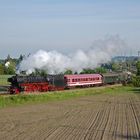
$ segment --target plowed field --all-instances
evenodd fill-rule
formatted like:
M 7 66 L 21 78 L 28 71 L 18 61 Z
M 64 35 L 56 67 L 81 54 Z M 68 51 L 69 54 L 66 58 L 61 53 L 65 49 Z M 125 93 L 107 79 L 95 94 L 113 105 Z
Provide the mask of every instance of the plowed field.
M 40 104 L 32 105 L 27 105 L 16 107 L 5 108 L 0 110 L 0 140 L 127 140 L 125 139 L 132 140 L 140 140 L 140 94 L 130 93 L 125 93 L 123 94 L 117 93 L 113 94 L 98 94 L 93 96 L 89 96 L 81 97 L 64 101 L 59 101 Z

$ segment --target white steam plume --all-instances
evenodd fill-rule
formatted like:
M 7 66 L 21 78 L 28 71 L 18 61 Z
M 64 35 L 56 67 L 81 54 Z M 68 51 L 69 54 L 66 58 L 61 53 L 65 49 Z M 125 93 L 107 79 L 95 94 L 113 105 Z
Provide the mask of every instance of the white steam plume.
M 125 47 L 125 43 L 118 37 L 120 36 L 112 36 L 104 40 L 98 40 L 94 41 L 93 45 L 85 51 L 81 50 L 77 50 L 75 53 L 71 54 L 68 56 L 60 53 L 56 51 L 52 51 L 48 52 L 41 50 L 40 50 L 34 54 L 31 55 L 22 61 L 20 64 L 18 71 L 26 71 L 28 75 L 29 74 L 35 71 L 35 69 L 38 69 L 45 70 L 50 74 L 59 73 L 63 72 L 68 69 L 79 72 L 84 68 L 94 68 L 98 66 L 99 64 L 104 63 L 105 63 L 111 60 L 112 57 L 120 53 L 121 49 L 121 48 Z

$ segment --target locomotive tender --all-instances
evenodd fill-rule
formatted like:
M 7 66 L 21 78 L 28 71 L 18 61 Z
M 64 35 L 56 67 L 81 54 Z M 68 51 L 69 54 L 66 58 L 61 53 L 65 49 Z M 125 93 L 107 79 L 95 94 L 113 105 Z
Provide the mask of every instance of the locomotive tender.
M 11 83 L 10 89 L 9 89 L 11 94 L 17 94 L 21 92 L 37 92 L 37 91 L 41 92 L 54 91 L 67 89 L 77 87 L 87 87 L 100 86 L 106 84 L 111 84 L 120 83 L 125 79 L 121 78 L 120 74 L 104 74 L 106 75 L 98 74 L 76 74 L 74 75 L 56 75 L 38 76 L 18 76 L 18 75 L 10 77 L 7 81 Z

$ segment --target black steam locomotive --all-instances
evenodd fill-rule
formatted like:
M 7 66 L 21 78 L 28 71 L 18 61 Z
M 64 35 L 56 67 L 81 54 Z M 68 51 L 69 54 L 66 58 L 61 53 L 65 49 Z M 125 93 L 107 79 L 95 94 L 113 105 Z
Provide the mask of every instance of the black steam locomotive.
M 41 91 L 39 92 L 48 91 L 59 90 L 63 90 L 66 84 L 65 79 L 64 81 L 64 76 L 62 75 L 55 75 L 39 76 L 21 76 L 15 75 L 17 76 L 13 76 L 10 78 L 8 78 L 8 82 L 10 82 L 11 83 L 10 92 L 11 93 L 13 94 L 14 93 L 18 94 L 20 92 L 24 92 L 22 91 L 28 92 Z

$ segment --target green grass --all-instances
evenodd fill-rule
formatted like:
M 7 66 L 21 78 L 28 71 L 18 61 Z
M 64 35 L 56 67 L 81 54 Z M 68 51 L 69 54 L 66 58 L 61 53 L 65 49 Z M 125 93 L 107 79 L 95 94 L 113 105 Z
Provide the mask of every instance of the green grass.
M 0 75 L 0 85 L 6 85 L 11 84 L 7 82 L 7 79 L 13 75 Z
M 48 92 L 45 94 L 31 94 L 27 95 L 23 94 L 10 96 L 1 96 L 0 99 L 0 108 L 11 106 L 26 104 L 44 103 L 50 101 L 57 101 L 69 99 L 79 97 L 86 96 L 90 96 L 104 94 L 125 93 L 132 93 L 132 87 L 126 87 L 120 86 L 122 87 L 115 87 L 95 88 L 81 89 L 65 91 L 49 92 Z

